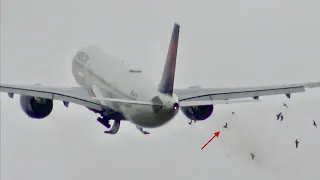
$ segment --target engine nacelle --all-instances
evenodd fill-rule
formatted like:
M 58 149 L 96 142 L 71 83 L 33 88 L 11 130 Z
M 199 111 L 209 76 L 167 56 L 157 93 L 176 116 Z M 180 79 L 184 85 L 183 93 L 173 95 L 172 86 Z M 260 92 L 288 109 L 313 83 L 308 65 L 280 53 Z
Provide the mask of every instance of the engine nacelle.
M 187 116 L 189 119 L 199 121 L 205 120 L 210 117 L 213 112 L 214 108 L 214 105 L 205 105 L 201 106 L 195 106 L 185 107 L 181 108 L 181 110 L 185 116 Z
M 30 96 L 26 96 L 22 95 L 20 97 L 20 105 L 23 111 L 30 117 L 36 119 L 42 119 L 46 117 L 52 112 L 53 106 L 53 100 L 51 99 L 42 98 Z

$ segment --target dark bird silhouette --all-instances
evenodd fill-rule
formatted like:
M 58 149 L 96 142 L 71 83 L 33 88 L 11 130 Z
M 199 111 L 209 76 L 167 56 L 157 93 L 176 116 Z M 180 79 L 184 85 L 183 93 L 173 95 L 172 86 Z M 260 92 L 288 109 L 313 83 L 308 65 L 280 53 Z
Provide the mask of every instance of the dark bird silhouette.
M 280 113 L 276 115 L 277 119 L 278 121 L 282 113 L 281 111 Z
M 295 140 L 296 148 L 298 148 L 298 144 L 300 143 L 297 139 Z
M 227 125 L 229 124 L 226 123 L 224 127 L 223 125 L 224 128 L 228 128 Z
M 283 117 L 284 119 L 283 115 L 280 116 L 281 120 L 279 121 L 283 121 Z
M 253 153 L 250 153 L 250 154 L 252 158 L 252 161 L 255 157 L 255 155 Z
M 317 126 L 317 125 L 315 121 L 316 120 L 313 120 L 313 124 L 316 128 Z
M 232 114 L 235 114 L 233 111 Z
M 289 107 L 284 103 L 283 102 L 283 107 L 284 105 L 287 109 Z

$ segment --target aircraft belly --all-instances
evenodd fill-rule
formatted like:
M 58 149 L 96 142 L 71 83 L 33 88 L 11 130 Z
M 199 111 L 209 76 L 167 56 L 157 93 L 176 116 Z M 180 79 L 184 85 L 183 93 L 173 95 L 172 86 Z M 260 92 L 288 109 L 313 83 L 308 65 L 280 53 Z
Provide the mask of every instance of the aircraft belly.
M 142 106 L 138 106 L 134 108 L 133 108 L 125 114 L 129 115 L 128 116 L 129 121 L 136 125 L 137 125 L 144 128 L 154 128 L 159 127 L 167 123 L 172 120 L 175 115 L 175 114 L 170 113 L 163 111 L 165 112 L 161 112 L 155 113 L 154 110 L 150 107 Z

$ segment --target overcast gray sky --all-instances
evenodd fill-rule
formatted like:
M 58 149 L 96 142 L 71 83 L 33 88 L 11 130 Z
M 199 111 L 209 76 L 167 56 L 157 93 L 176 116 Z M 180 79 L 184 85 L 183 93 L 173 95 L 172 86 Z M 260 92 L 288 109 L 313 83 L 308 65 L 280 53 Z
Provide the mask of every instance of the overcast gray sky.
M 66 0 L 1 0 L 1 82 L 27 84 L 41 83 L 46 85 L 75 86 L 71 71 L 71 60 L 76 50 L 87 45 L 99 45 L 108 53 L 127 63 L 132 67 L 141 69 L 146 77 L 156 84 L 160 79 L 174 21 L 178 22 L 181 27 L 175 86 L 180 87 L 199 85 L 206 87 L 222 87 L 278 84 L 320 80 L 319 62 L 320 30 L 320 2 L 313 0 L 271 0 L 267 1 L 241 0 L 210 1 L 172 0 L 153 1 L 149 0 L 86 1 Z M 113 179 L 240 179 L 319 179 L 320 155 L 320 130 L 312 126 L 313 119 L 320 121 L 318 106 L 320 99 L 320 88 L 303 94 L 296 95 L 289 101 L 283 96 L 267 97 L 263 103 L 216 106 L 214 114 L 206 121 L 189 126 L 185 117 L 181 113 L 170 123 L 160 128 L 150 130 L 152 135 L 144 136 L 130 123 L 122 123 L 119 133 L 113 136 L 103 134 L 104 127 L 96 121 L 97 116 L 83 107 L 72 104 L 66 109 L 60 101 L 55 102 L 52 114 L 44 120 L 33 120 L 28 118 L 20 108 L 18 96 L 13 100 L 9 99 L 6 94 L 1 93 L 1 180 L 31 179 L 36 180 L 76 179 L 80 180 L 108 178 Z M 220 136 L 200 152 L 200 147 L 218 130 L 222 131 Z M 275 121 L 275 113 L 283 111 L 285 118 L 283 122 Z M 297 137 L 301 141 L 299 150 L 294 147 L 294 141 Z M 250 158 L 249 152 L 257 153 L 254 162 Z M 288 103 L 288 110 L 280 105 L 284 101 Z M 229 122 L 229 129 L 222 128 L 225 122 Z

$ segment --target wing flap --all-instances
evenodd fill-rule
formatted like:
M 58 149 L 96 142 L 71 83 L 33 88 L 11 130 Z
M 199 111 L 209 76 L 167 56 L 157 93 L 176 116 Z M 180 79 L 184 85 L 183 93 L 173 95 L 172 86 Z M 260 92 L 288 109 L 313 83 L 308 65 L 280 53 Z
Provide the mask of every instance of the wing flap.
M 45 98 L 52 99 L 52 94 L 47 92 L 37 91 L 24 89 L 14 88 L 4 87 L 0 86 L 0 91 L 2 92 L 6 92 L 16 94 L 21 94 L 29 96 L 33 96 Z
M 156 106 L 164 106 L 161 104 L 157 104 L 152 102 L 140 101 L 134 100 L 120 99 L 110 98 L 96 97 L 92 97 L 92 99 L 97 100 L 104 101 L 108 101 L 116 103 L 131 104 L 141 105 Z
M 85 89 L 80 87 L 54 87 L 38 85 L 22 85 L 4 84 L 0 84 L 0 91 L 2 92 L 6 92 L 12 94 L 18 94 L 22 95 L 40 97 L 50 99 L 60 100 L 66 102 L 70 102 L 87 107 L 93 109 L 100 111 L 103 110 L 103 106 L 97 101 L 91 99 L 91 97 L 88 93 L 90 92 Z
M 231 104 L 240 103 L 257 102 L 261 102 L 261 100 L 249 99 L 247 100 L 216 100 L 200 101 L 184 101 L 180 102 L 179 106 L 182 107 L 197 106 L 210 105 L 215 104 L 213 105 L 220 104 Z
M 179 98 L 180 101 L 199 101 L 226 100 L 230 99 L 251 98 L 249 97 L 255 98 L 261 96 L 277 95 L 284 94 L 288 95 L 293 93 L 306 92 L 305 88 L 315 88 L 320 87 L 320 82 L 312 82 L 310 83 L 306 83 L 292 84 L 273 86 L 251 87 L 229 88 L 200 88 L 200 87 L 181 89 L 175 89 L 175 93 Z
M 305 89 L 302 87 L 298 87 L 296 88 L 276 89 L 256 90 L 244 90 L 242 91 L 240 90 L 221 92 L 210 91 L 210 89 L 203 89 L 205 90 L 198 93 L 196 93 L 188 94 L 181 97 L 180 101 L 189 100 L 200 98 L 205 98 L 208 100 L 220 100 L 233 99 L 244 98 L 260 96 L 276 95 L 283 94 L 288 94 L 301 92 L 305 92 Z

